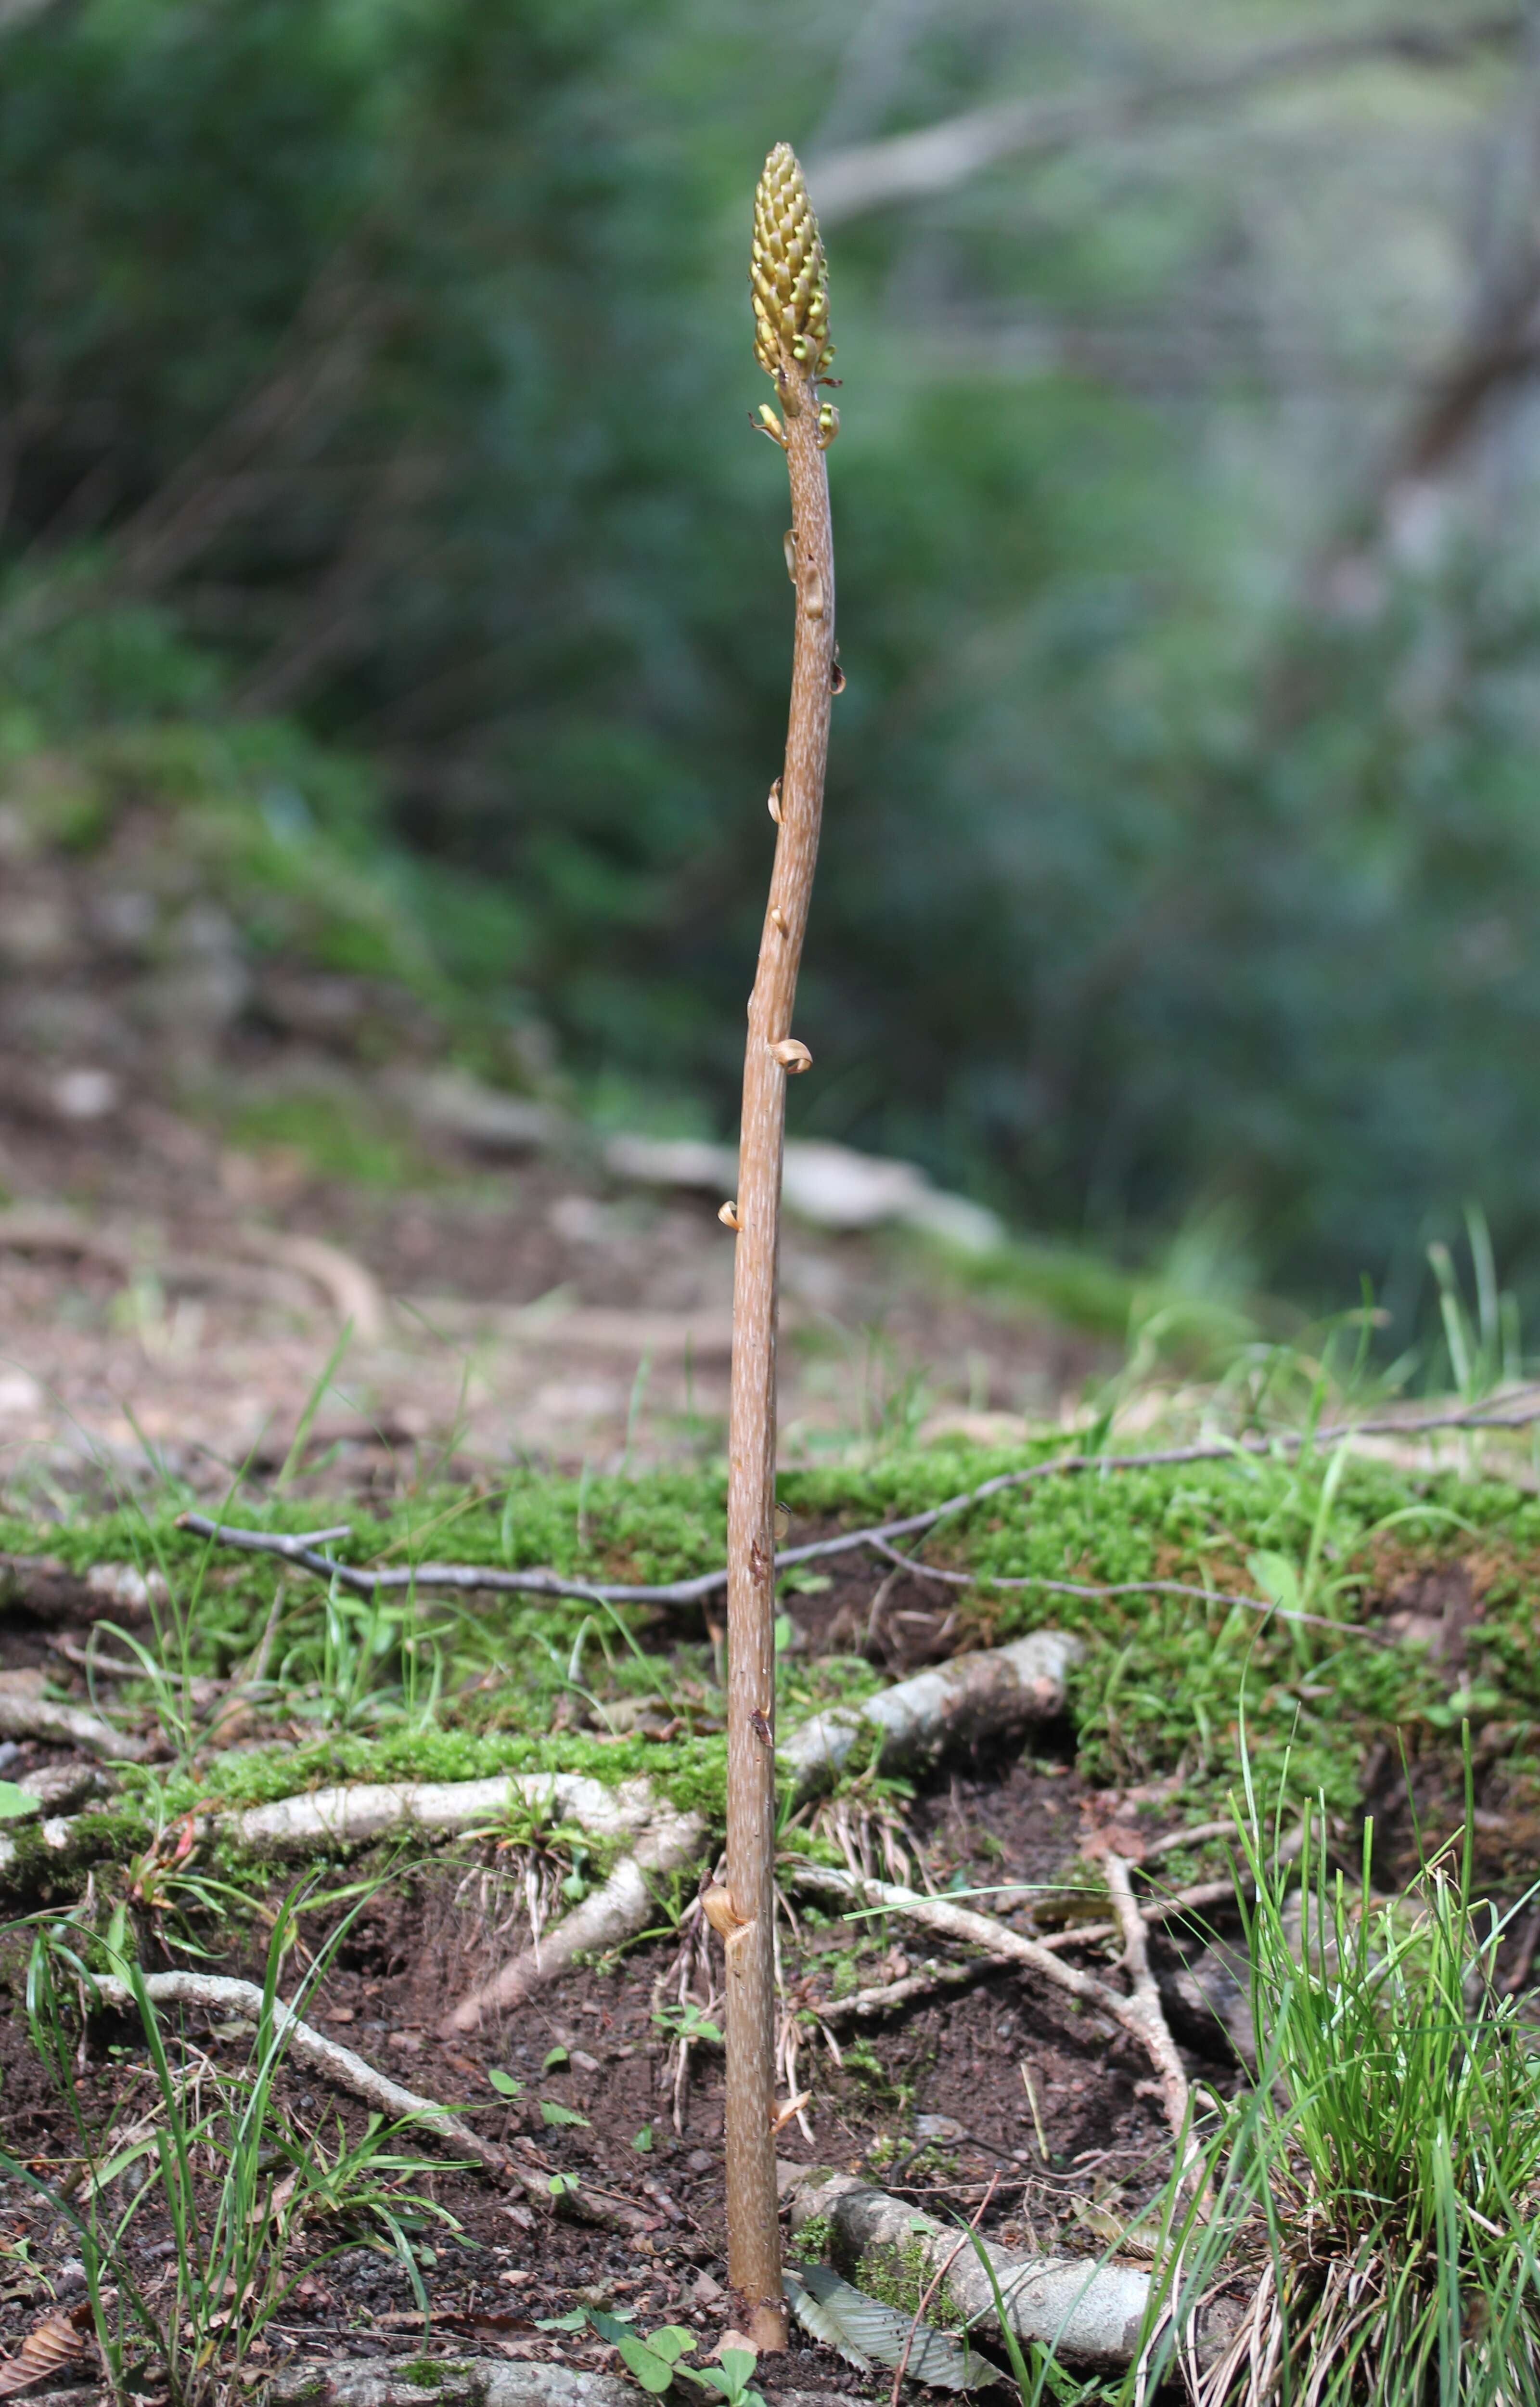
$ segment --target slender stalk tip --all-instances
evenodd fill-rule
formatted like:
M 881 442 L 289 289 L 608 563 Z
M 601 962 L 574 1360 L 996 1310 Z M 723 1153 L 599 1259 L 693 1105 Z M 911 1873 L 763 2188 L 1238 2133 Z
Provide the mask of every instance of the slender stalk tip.
M 788 144 L 780 143 L 770 152 L 756 192 L 750 284 L 756 323 L 755 349 L 759 363 L 771 377 L 809 379 L 822 372 L 834 355 L 827 330 L 827 277 L 823 245 L 797 157 Z

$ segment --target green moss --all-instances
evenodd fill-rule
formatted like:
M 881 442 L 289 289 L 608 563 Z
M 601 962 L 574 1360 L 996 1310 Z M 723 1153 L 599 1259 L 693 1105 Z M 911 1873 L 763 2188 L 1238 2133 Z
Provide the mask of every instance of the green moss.
M 1254 1766 L 1267 1787 L 1289 1759 L 1295 1791 L 1323 1789 L 1334 1811 L 1357 1806 L 1360 1759 L 1375 1737 L 1400 1729 L 1455 1748 L 1461 1717 L 1506 1723 L 1514 1749 L 1540 1719 L 1540 1665 L 1531 1637 L 1540 1593 L 1540 1503 L 1497 1479 L 1413 1478 L 1388 1464 L 1350 1460 L 1334 1494 L 1323 1496 L 1324 1463 L 1248 1459 L 1051 1478 L 1001 1490 L 940 1524 L 927 1543 L 929 1559 L 978 1575 L 959 1600 L 976 1635 L 998 1641 L 1054 1622 L 1085 1641 L 1069 1692 L 1082 1767 L 1094 1781 L 1124 1784 L 1180 1775 L 1170 1806 L 1207 1819 L 1235 1778 L 1242 1702 Z M 679 1805 L 716 1815 L 724 1764 L 719 1736 L 605 1740 L 550 1726 L 577 1645 L 584 1682 L 604 1699 L 667 1686 L 699 1637 L 695 1617 L 623 1605 L 612 1617 L 585 1599 L 478 1598 L 474 1613 L 433 1601 L 442 1694 L 431 1725 L 405 1716 L 403 1641 L 424 1643 L 411 1597 L 346 1605 L 376 1685 L 349 1701 L 323 1688 L 326 1599 L 289 1574 L 281 1642 L 297 1713 L 317 1716 L 313 1742 L 221 1757 L 192 1773 L 134 1766 L 122 1773 L 122 1810 L 165 1817 L 210 1798 L 233 1807 L 356 1777 L 453 1780 L 543 1770 L 582 1771 L 608 1783 L 639 1773 Z M 723 1476 L 711 1469 L 580 1481 L 521 1471 L 494 1491 L 440 1488 L 373 1516 L 346 1507 L 352 1532 L 335 1550 L 353 1563 L 447 1559 L 652 1585 L 719 1565 L 725 1545 Z M 215 1549 L 175 1525 L 178 1497 L 41 1528 L 15 1518 L 0 1521 L 0 1549 L 55 1553 L 75 1568 L 123 1560 L 165 1578 L 172 1603 L 158 1609 L 171 1659 L 219 1676 L 247 1658 L 270 1609 L 279 1565 Z M 783 1475 L 780 1493 L 799 1517 L 856 1527 L 932 1506 L 1051 1454 L 1046 1445 L 1010 1451 L 949 1447 L 893 1454 L 857 1469 L 821 1467 Z M 1459 1692 L 1425 1651 L 1358 1628 L 1378 1580 L 1478 1553 L 1484 1602 Z M 1272 1552 L 1302 1570 L 1316 1537 L 1319 1581 L 1309 1605 L 1341 1626 L 1316 1631 L 1258 1612 L 1249 1558 Z M 864 1666 L 801 1664 L 793 1657 L 782 1668 L 784 1720 L 872 1683 Z M 1084 1595 L 990 1582 L 1036 1578 L 1095 1584 L 1173 1581 L 1199 1594 Z M 242 1509 L 250 1525 L 291 1531 L 327 1516 L 323 1499 Z
M 826 2212 L 810 2217 L 800 2225 L 796 2235 L 797 2252 L 803 2259 L 811 2262 L 827 2259 L 831 2255 L 835 2234 L 833 2222 Z
M 392 2381 L 408 2383 L 424 2392 L 439 2394 L 451 2390 L 458 2400 L 467 2402 L 484 2398 L 486 2386 L 484 2369 L 473 2360 L 434 2359 L 425 2357 L 411 2361 L 392 2370 Z
M 924 2301 L 926 2322 L 941 2328 L 959 2326 L 967 2320 L 966 2310 L 955 2301 L 944 2279 L 927 2299 L 936 2273 L 918 2237 L 901 2243 L 883 2243 L 869 2246 L 859 2254 L 848 2276 L 855 2286 L 902 2314 L 912 2316 L 918 2314 Z

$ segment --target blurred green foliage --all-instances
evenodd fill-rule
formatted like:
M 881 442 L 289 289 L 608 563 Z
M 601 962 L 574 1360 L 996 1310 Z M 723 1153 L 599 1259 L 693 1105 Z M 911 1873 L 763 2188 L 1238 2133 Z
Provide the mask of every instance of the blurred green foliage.
M 815 128 L 862 15 L 854 1 L 742 13 L 682 0 L 58 0 L 5 34 L 0 95 L 0 357 L 12 479 L 0 594 L 0 734 L 10 756 L 147 719 L 303 748 L 303 765 L 276 775 L 323 833 L 368 846 L 454 981 L 489 1019 L 548 1021 L 576 1075 L 692 1091 L 728 1127 L 771 833 L 762 798 L 780 760 L 789 636 L 783 466 L 744 422 L 760 395 L 743 286 L 748 200 L 768 143 Z M 1388 568 L 1374 609 L 1325 615 L 1271 555 L 1316 500 L 1217 466 L 1210 424 L 1061 349 L 1046 364 L 948 337 L 952 305 L 1171 310 L 1239 237 L 1236 196 L 1215 178 L 1129 186 L 1106 208 L 1071 159 L 1008 221 L 966 192 L 916 229 L 902 210 L 830 233 L 844 431 L 834 457 L 843 663 L 824 861 L 799 1025 L 820 1066 L 792 1095 L 801 1128 L 912 1156 L 1034 1223 L 1130 1246 L 1223 1201 L 1275 1282 L 1337 1295 L 1365 1269 L 1411 1309 L 1427 1236 L 1477 1192 L 1509 1277 L 1535 1280 L 1539 819 L 1532 800 L 1540 595 L 1533 548 L 1444 552 L 1437 569 Z M 930 21 L 886 122 L 923 122 L 986 90 L 998 11 Z M 1074 36 L 1044 20 L 1043 75 L 1073 78 Z

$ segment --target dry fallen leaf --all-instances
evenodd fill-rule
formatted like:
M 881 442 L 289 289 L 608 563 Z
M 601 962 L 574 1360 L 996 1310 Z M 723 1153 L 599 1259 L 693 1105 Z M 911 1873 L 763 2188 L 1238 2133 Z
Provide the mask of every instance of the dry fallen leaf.
M 78 2329 L 70 2314 L 56 2311 L 27 2334 L 15 2357 L 0 2362 L 0 2397 L 8 2397 L 24 2390 L 46 2376 L 58 2371 L 90 2353 L 93 2344 L 88 2333 Z
M 770 2128 L 772 2134 L 777 2134 L 812 2101 L 812 2091 L 804 2091 L 779 2105 L 772 2101 Z

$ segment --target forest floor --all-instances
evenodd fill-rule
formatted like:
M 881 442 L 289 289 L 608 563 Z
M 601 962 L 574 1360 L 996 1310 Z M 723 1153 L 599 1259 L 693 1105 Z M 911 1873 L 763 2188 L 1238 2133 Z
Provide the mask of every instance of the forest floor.
M 329 1184 L 162 1118 L 113 1163 L 108 1209 L 90 1146 L 21 1134 L 8 1146 L 0 1674 L 0 1783 L 29 1788 L 44 1819 L 10 1821 L 0 1966 L 0 2355 L 51 2329 L 50 2380 L 98 2395 L 86 2305 L 93 2239 L 126 2326 L 135 2398 L 173 2395 L 146 2329 L 203 2357 L 212 2399 L 302 2360 L 489 2358 L 614 2371 L 610 2342 L 571 2324 L 585 2307 L 688 2328 L 702 2361 L 733 2328 L 723 2233 L 721 1966 L 698 1908 L 721 1837 L 720 1622 L 714 1602 L 604 1606 L 593 1594 L 351 1592 L 266 1554 L 211 1546 L 177 1520 L 191 1507 L 270 1535 L 329 1526 L 340 1562 L 548 1570 L 570 1583 L 671 1584 L 721 1562 L 728 1242 L 706 1203 L 631 1197 L 549 1157 L 403 1191 Z M 1109 1854 L 1133 1866 L 1150 1901 L 1228 1878 L 1242 1731 L 1262 1796 L 1321 1805 L 1334 1859 L 1356 1867 L 1369 1816 L 1375 1884 L 1394 1894 L 1463 1821 L 1462 1724 L 1470 1729 L 1478 1893 L 1507 1907 L 1526 1898 L 1540 1845 L 1539 1520 L 1528 1437 L 1440 1431 L 1301 1445 L 1314 1366 L 1263 1346 L 1218 1389 L 1140 1383 L 1093 1432 L 1104 1467 L 1051 1469 L 1094 1423 L 1079 1399 L 1117 1367 L 1106 1343 L 976 1291 L 887 1240 L 794 1233 L 789 1244 L 784 1546 L 851 1533 L 994 1485 L 920 1539 L 912 1569 L 869 1544 L 789 1569 L 782 1580 L 781 1729 L 971 1649 L 1055 1626 L 1081 1642 L 1064 1709 L 1007 1746 L 964 1745 L 907 1781 L 858 1765 L 786 1825 L 783 1947 L 784 2159 L 855 2172 L 1028 2252 L 1121 2249 L 1171 2169 L 1171 2139 L 1145 2054 L 1126 2031 L 1017 1965 L 946 1979 L 977 1951 L 893 1913 L 847 1916 L 801 1874 L 806 1864 L 957 1893 L 1116 1984 L 1119 1948 L 1074 1930 L 1107 1920 Z M 315 1839 L 279 1862 L 239 1837 L 233 1816 L 327 1787 L 554 1773 L 631 1781 L 701 1822 L 693 1854 L 654 1879 L 650 1926 L 467 2031 L 441 2035 L 446 2010 L 607 1877 L 617 1849 L 562 1809 L 495 1813 L 446 1842 L 413 1826 L 366 1846 Z M 244 2106 L 260 2089 L 261 2025 L 230 2005 L 161 2007 L 162 2063 L 142 2008 L 87 2010 L 91 1972 L 120 1962 L 276 1981 L 313 2026 L 507 2151 L 518 2178 L 489 2172 L 418 2125 L 383 2140 L 358 2096 L 281 2050 L 260 2116 L 268 2233 L 249 2281 L 205 2299 Z M 1188 2075 L 1221 2097 L 1245 2079 L 1246 2036 L 1235 2011 L 1236 1913 L 1222 1900 L 1154 1920 L 1153 1960 Z M 801 2332 L 760 2387 L 887 2395 Z M 384 1316 L 329 1374 L 349 1263 Z M 1540 1925 L 1524 1908 L 1502 1953 L 1502 1978 L 1526 1991 Z M 187 2133 L 191 2244 L 159 2140 Z M 95 1723 L 84 1745 L 28 1712 L 67 1703 Z M 331 1254 L 248 1247 L 274 1220 Z M 904 1981 L 909 1995 L 853 2013 L 853 1994 Z M 1154 1461 L 1174 1436 L 1199 1458 Z

